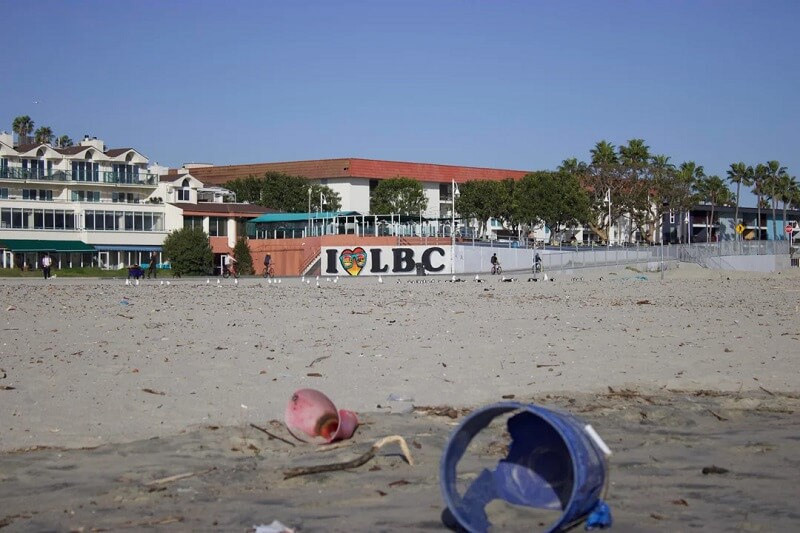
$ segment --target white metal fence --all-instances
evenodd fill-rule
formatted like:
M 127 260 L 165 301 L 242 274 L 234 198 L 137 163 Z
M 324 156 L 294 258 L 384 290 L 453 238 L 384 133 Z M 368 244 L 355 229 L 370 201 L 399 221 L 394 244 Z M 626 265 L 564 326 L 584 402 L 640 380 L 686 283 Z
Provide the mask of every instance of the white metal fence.
M 548 271 L 602 266 L 627 265 L 666 261 L 694 262 L 705 267 L 718 268 L 726 263 L 725 256 L 750 256 L 767 255 L 772 256 L 789 255 L 789 241 L 742 241 L 740 242 L 729 242 L 620 247 L 590 247 L 584 246 L 564 247 L 546 247 L 542 249 L 528 249 L 505 246 L 468 244 L 456 246 L 455 255 L 456 272 L 485 272 L 491 269 L 491 256 L 496 253 L 504 271 L 530 271 L 536 254 L 540 255 L 544 270 Z

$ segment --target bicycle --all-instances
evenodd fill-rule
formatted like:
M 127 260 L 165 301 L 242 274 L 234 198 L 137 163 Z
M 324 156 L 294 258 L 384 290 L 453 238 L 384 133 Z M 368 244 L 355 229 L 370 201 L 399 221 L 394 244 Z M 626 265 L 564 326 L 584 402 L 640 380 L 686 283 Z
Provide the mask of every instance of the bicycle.
M 272 264 L 271 264 L 266 268 L 265 269 L 263 275 L 264 278 L 274 278 L 274 268 Z
M 491 273 L 492 275 L 501 274 L 503 270 L 501 265 L 499 264 L 501 263 L 497 263 L 493 265 L 491 269 Z
M 541 273 L 543 270 L 542 263 L 540 262 L 535 262 L 532 266 L 532 273 L 536 274 L 537 273 Z
M 234 278 L 238 278 L 239 274 L 235 266 L 233 265 L 229 266 L 225 265 L 223 268 L 222 277 L 228 279 L 232 274 Z

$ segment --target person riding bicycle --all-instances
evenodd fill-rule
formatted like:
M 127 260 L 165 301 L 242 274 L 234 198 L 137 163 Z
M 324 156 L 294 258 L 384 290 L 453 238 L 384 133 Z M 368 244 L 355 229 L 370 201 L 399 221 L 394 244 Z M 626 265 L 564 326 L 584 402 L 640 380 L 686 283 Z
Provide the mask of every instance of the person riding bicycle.
M 542 261 L 540 256 L 538 252 L 535 254 L 534 261 L 534 269 L 537 273 L 538 272 L 542 270 Z
M 496 253 L 494 253 L 491 258 L 490 261 L 493 270 L 497 268 L 500 264 L 498 259 Z
M 226 271 L 230 274 L 235 274 L 235 263 L 239 262 L 230 253 L 225 255 L 224 262 L 224 267 Z

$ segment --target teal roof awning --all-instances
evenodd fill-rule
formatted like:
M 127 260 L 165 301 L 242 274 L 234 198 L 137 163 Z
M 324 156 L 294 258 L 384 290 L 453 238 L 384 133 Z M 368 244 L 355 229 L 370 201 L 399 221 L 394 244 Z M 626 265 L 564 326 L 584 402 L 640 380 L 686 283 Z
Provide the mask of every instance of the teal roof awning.
M 13 252 L 94 252 L 96 248 L 81 241 L 69 240 L 4 239 L 0 239 L 0 246 Z
M 135 252 L 162 252 L 162 246 L 150 245 L 95 245 L 96 250 L 101 251 L 112 251 Z
M 248 223 L 268 223 L 295 222 L 312 220 L 331 219 L 338 217 L 353 216 L 361 216 L 361 213 L 353 211 L 345 212 L 332 212 L 292 213 L 268 213 L 248 221 Z

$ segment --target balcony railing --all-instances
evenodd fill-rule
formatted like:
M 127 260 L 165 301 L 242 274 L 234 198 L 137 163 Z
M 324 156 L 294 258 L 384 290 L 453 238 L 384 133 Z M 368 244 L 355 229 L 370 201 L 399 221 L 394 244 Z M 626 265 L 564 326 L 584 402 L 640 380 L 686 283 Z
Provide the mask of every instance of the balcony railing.
M 156 186 L 158 182 L 158 174 L 140 173 L 136 175 L 123 174 L 111 171 L 105 171 L 94 174 L 87 172 L 72 173 L 72 171 L 56 170 L 25 169 L 16 167 L 0 169 L 0 179 L 8 180 L 66 182 L 79 183 L 104 183 L 120 185 L 145 186 Z

